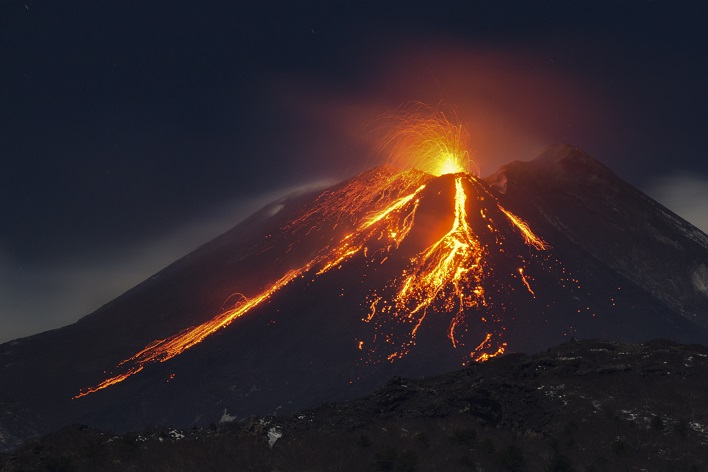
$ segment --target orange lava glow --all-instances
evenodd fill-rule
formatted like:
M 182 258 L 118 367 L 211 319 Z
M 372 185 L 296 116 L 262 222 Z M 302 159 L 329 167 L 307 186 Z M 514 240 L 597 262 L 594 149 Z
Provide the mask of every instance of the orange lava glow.
M 535 247 L 540 250 L 544 250 L 548 248 L 548 245 L 534 234 L 529 227 L 528 224 L 499 205 L 499 209 L 506 215 L 513 224 L 521 233 L 525 239 L 526 243 Z
M 465 310 L 485 304 L 483 288 L 480 283 L 482 276 L 482 252 L 480 244 L 468 224 L 466 211 L 467 199 L 462 183 L 462 177 L 456 177 L 455 182 L 455 200 L 453 224 L 448 233 L 412 260 L 409 268 L 404 271 L 402 283 L 393 300 L 393 308 L 397 316 L 404 317 L 414 324 L 411 334 L 410 344 L 413 344 L 417 332 L 426 317 L 428 309 L 434 304 L 439 309 L 449 312 L 457 311 L 456 317 L 462 316 Z M 449 332 L 449 339 L 456 345 L 454 335 L 455 319 L 453 318 Z
M 501 343 L 494 351 L 490 351 L 490 349 L 493 345 L 493 333 L 487 333 L 483 341 L 470 353 L 470 357 L 477 362 L 485 362 L 491 358 L 499 356 L 505 352 L 507 345 L 506 343 Z
M 80 393 L 73 397 L 73 399 L 77 399 L 119 383 L 131 376 L 139 372 L 143 369 L 143 366 L 139 365 L 128 370 L 125 372 L 120 374 L 109 378 L 103 381 L 96 386 L 83 389 Z
M 451 225 L 446 233 L 412 258 L 400 276 L 390 282 L 388 286 L 372 293 L 367 304 L 370 310 L 365 320 L 375 323 L 379 337 L 385 339 L 391 350 L 384 358 L 392 362 L 407 355 L 416 344 L 420 329 L 430 315 L 445 315 L 448 320 L 447 336 L 453 348 L 461 347 L 467 342 L 480 343 L 469 355 L 474 361 L 483 361 L 504 353 L 507 346 L 503 339 L 505 328 L 499 324 L 502 306 L 491 302 L 489 297 L 498 298 L 500 293 L 511 293 L 515 291 L 513 280 L 520 280 L 521 286 L 536 298 L 523 267 L 519 267 L 505 278 L 506 282 L 498 282 L 499 270 L 489 263 L 491 250 L 503 254 L 506 237 L 517 237 L 534 252 L 546 250 L 549 246 L 532 231 L 525 222 L 503 208 L 481 182 L 471 174 L 459 174 L 454 176 L 453 216 Z M 470 332 L 474 323 L 489 326 L 482 342 Z M 484 232 L 479 233 L 472 229 L 470 208 L 474 208 L 481 221 L 478 225 Z M 514 236 L 514 231 L 502 231 L 499 225 L 505 218 L 518 236 Z M 403 329 L 407 336 L 392 336 Z
M 443 111 L 431 109 L 419 103 L 415 110 L 404 112 L 393 118 L 394 125 L 384 141 L 382 147 L 388 157 L 388 162 L 393 165 L 404 169 L 415 168 L 436 176 L 450 174 L 471 172 L 475 175 L 479 175 L 479 171 L 469 152 L 469 134 L 461 124 L 454 124 Z
M 532 295 L 535 299 L 535 293 L 531 287 L 527 278 L 524 274 L 523 270 L 524 269 L 520 267 L 518 270 L 523 282 L 527 289 Z
M 368 312 L 362 320 L 373 325 L 373 340 L 355 340 L 356 350 L 367 351 L 374 363 L 373 353 L 392 362 L 407 355 L 415 345 L 427 318 L 444 316 L 447 337 L 453 348 L 462 350 L 466 360 L 483 361 L 502 354 L 507 350 L 502 322 L 504 306 L 496 301 L 505 293 L 517 294 L 517 287 L 527 299 L 536 296 L 529 281 L 533 279 L 526 274 L 525 259 L 515 262 L 512 270 L 491 267 L 490 253 L 503 254 L 505 242 L 514 237 L 530 253 L 546 250 L 549 246 L 531 231 L 528 224 L 502 207 L 490 187 L 470 172 L 474 166 L 467 150 L 468 135 L 462 127 L 450 123 L 442 113 L 426 118 L 419 114 L 408 115 L 386 145 L 392 146 L 392 163 L 421 169 L 370 172 L 324 192 L 281 230 L 292 236 L 324 231 L 340 234 L 300 267 L 288 271 L 266 285 L 260 292 L 249 296 L 239 295 L 237 303 L 206 322 L 186 329 L 168 338 L 156 340 L 116 366 L 116 373 L 94 386 L 82 390 L 73 398 L 80 398 L 119 383 L 143 370 L 148 364 L 167 361 L 200 343 L 273 297 L 283 288 L 299 278 L 314 282 L 317 278 L 357 258 L 373 271 L 390 267 L 394 274 L 383 286 L 373 287 L 364 303 Z M 442 228 L 433 241 L 414 240 L 406 249 L 415 248 L 414 254 L 402 253 L 402 245 L 414 231 L 422 200 L 429 197 L 433 202 L 446 198 L 427 190 L 434 179 L 431 175 L 452 174 L 439 182 L 454 183 L 451 206 L 452 212 L 449 229 Z
M 274 284 L 266 290 L 251 299 L 241 298 L 234 308 L 223 312 L 207 322 L 187 329 L 169 338 L 154 341 L 133 356 L 119 363 L 118 367 L 126 365 L 130 366 L 126 371 L 109 378 L 95 386 L 83 390 L 73 398 L 76 399 L 116 384 L 141 371 L 147 363 L 164 362 L 178 355 L 202 341 L 207 337 L 230 324 L 235 320 L 269 298 L 275 293 L 294 279 L 311 268 L 310 263 L 300 269 L 289 271 Z

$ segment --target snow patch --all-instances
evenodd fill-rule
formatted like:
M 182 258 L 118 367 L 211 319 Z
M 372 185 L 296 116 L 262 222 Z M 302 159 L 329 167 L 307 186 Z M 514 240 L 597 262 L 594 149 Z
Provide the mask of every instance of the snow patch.
M 176 430 L 177 429 L 173 429 L 169 431 L 168 434 L 173 440 L 179 440 L 185 438 L 185 434 L 181 432 Z
M 560 393 L 560 391 L 565 389 L 565 384 L 561 384 L 556 386 L 551 386 L 545 387 L 548 390 L 544 390 L 544 395 L 551 397 L 556 397 L 562 401 L 565 407 L 568 404 L 565 394 Z M 542 389 L 544 386 L 538 388 Z
M 219 423 L 227 423 L 235 421 L 238 418 L 235 416 L 231 416 L 233 415 L 228 414 L 227 409 L 224 409 L 224 411 L 220 420 L 219 419 Z
M 632 410 L 627 410 L 621 409 L 623 410 L 620 410 L 623 415 L 625 415 L 626 419 L 630 421 L 635 421 L 640 417 L 638 413 Z
M 700 423 L 696 422 L 690 422 L 689 425 L 694 431 L 700 434 L 707 435 L 708 435 L 708 427 L 705 426 Z
M 268 444 L 270 448 L 272 448 L 278 439 L 282 437 L 282 432 L 276 427 L 271 427 L 267 434 L 268 438 Z
M 281 203 L 282 204 L 278 204 L 274 205 L 268 210 L 267 215 L 269 217 L 271 217 L 275 215 L 285 208 L 285 205 Z
M 654 237 L 657 241 L 662 243 L 673 247 L 680 250 L 682 249 L 682 246 L 676 241 L 661 234 L 657 232 L 654 236 Z
M 708 267 L 702 262 L 694 271 L 692 275 L 692 282 L 695 290 L 701 293 L 706 296 L 708 296 Z

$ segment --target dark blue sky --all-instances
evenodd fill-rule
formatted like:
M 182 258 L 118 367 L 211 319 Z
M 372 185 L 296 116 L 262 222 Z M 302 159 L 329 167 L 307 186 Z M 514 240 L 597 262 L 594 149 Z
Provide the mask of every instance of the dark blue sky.
M 708 221 L 708 19 L 699 2 L 596 2 L 542 1 L 381 2 L 77 1 L 66 2 L 6 0 L 0 4 L 0 216 L 0 341 L 72 322 L 235 223 L 269 199 L 301 185 L 346 177 L 378 162 L 371 143 L 370 123 L 407 101 L 445 102 L 457 109 L 460 121 L 468 124 L 483 175 L 509 160 L 529 159 L 553 142 L 567 142 L 585 149 L 634 184 L 706 230 Z

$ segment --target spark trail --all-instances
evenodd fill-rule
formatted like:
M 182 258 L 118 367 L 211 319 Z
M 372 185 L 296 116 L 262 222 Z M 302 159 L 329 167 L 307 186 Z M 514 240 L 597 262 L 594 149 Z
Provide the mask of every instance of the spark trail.
M 433 175 L 439 175 L 471 172 L 475 175 L 479 175 L 479 170 L 469 151 L 469 143 L 470 135 L 462 124 L 453 123 L 449 118 L 454 112 L 445 113 L 442 109 L 435 109 L 418 102 L 411 108 L 400 110 L 398 114 L 388 118 L 390 128 L 381 144 L 381 151 L 386 154 L 390 163 L 401 168 L 416 168 Z

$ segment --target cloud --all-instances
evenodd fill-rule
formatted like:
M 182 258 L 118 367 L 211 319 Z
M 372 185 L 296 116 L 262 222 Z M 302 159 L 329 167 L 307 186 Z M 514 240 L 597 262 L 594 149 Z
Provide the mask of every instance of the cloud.
M 704 232 L 708 234 L 708 176 L 679 171 L 653 180 L 647 187 L 647 193 L 653 198 Z
M 176 260 L 222 233 L 267 204 L 287 195 L 310 191 L 330 185 L 330 181 L 321 181 L 301 186 L 286 188 L 245 199 L 236 200 L 189 222 L 174 231 L 143 242 L 125 247 L 112 247 L 73 259 L 40 264 L 28 264 L 0 251 L 0 343 L 71 324 L 138 284 Z

